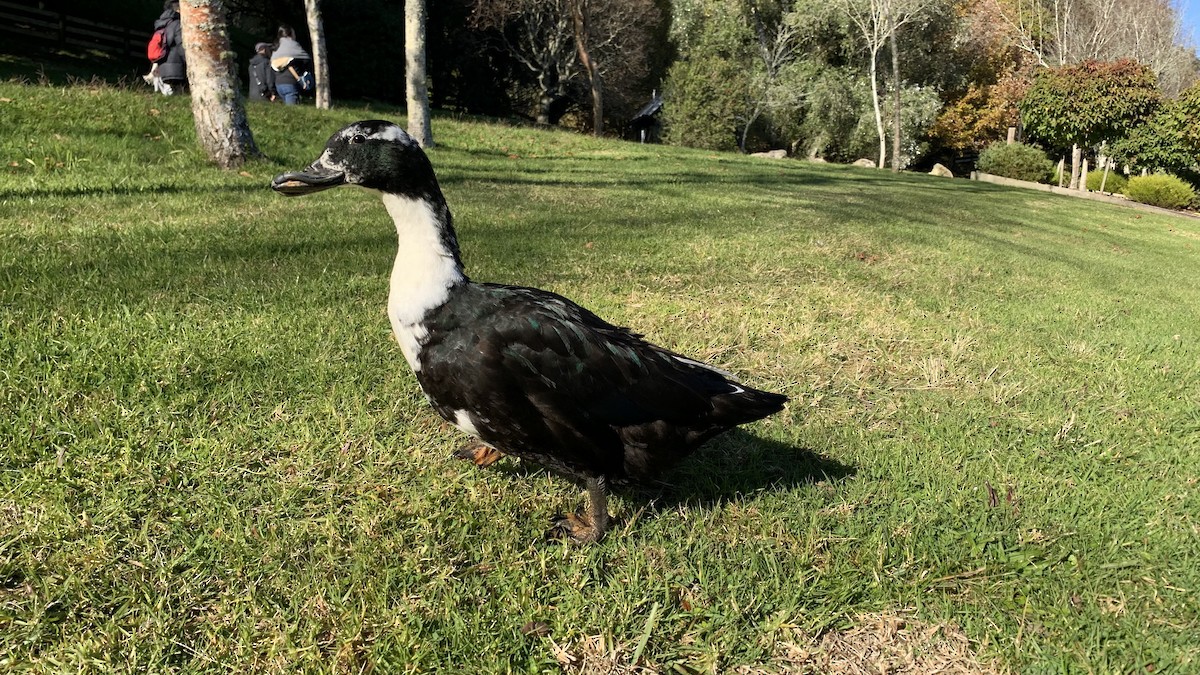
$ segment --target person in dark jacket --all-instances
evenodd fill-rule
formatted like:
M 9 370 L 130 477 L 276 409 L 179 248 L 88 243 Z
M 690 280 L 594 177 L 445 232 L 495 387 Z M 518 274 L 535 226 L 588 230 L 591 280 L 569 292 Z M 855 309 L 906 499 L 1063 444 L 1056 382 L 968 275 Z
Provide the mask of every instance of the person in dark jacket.
M 291 26 L 284 24 L 278 28 L 276 41 L 271 58 L 272 68 L 275 72 L 275 86 L 278 94 L 288 106 L 298 104 L 300 99 L 300 88 L 296 80 L 303 74 L 311 71 L 311 57 L 296 40 L 296 35 Z
M 255 45 L 256 52 L 249 62 L 248 74 L 249 89 L 248 100 L 271 101 L 276 100 L 275 74 L 270 65 L 270 58 L 272 47 L 271 43 L 260 42 Z
M 181 92 L 186 84 L 186 60 L 181 28 L 178 0 L 167 0 L 164 5 L 164 10 L 154 24 L 155 30 L 165 29 L 165 45 L 167 49 L 167 56 L 157 66 L 153 82 L 156 90 L 168 96 Z

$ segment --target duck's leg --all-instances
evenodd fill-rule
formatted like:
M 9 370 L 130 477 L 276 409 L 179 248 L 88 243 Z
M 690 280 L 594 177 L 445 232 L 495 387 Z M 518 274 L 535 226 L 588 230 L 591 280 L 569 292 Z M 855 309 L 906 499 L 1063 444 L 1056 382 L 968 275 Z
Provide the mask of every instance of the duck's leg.
M 489 466 L 502 458 L 504 454 L 495 448 L 479 440 L 472 440 L 462 446 L 454 452 L 454 456 L 460 459 L 469 460 L 480 468 Z
M 602 540 L 609 526 L 610 516 L 607 509 L 606 481 L 603 477 L 587 478 L 587 491 L 588 499 L 587 512 L 556 516 L 551 534 L 565 535 L 579 543 L 595 543 Z

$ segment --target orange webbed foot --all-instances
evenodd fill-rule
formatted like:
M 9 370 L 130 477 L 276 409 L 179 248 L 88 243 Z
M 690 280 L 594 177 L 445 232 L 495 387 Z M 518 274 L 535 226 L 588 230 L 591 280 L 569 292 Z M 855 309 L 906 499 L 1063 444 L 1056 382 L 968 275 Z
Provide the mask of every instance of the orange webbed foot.
M 471 461 L 472 463 L 481 468 L 489 466 L 503 457 L 504 453 L 489 445 L 480 441 L 477 440 L 466 443 L 454 452 L 454 456 L 460 459 Z
M 548 537 L 566 537 L 577 543 L 584 544 L 597 543 L 603 539 L 608 529 L 611 518 L 608 512 L 605 479 L 601 477 L 587 479 L 588 506 L 586 512 L 555 516 Z

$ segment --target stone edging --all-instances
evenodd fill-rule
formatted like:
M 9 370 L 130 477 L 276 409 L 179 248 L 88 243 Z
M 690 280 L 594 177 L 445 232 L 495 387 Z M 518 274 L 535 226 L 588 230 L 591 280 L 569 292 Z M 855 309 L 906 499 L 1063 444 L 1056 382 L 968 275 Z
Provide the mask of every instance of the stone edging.
M 973 180 L 1006 186 L 1037 190 L 1067 196 L 1121 205 L 1127 207 L 1159 214 L 1184 216 L 1194 218 L 1200 218 L 1200 214 L 1184 211 L 1171 210 L 1132 201 L 1122 197 L 1113 196 L 1096 192 L 1073 190 L 1056 186 L 1008 178 L 976 171 L 970 175 Z

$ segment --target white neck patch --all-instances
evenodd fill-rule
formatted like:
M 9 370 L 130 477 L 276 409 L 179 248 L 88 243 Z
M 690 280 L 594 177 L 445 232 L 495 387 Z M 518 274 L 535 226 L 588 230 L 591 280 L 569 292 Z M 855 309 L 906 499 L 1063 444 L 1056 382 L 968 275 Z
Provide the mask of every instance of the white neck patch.
M 428 201 L 384 193 L 383 201 L 396 226 L 398 237 L 398 248 L 391 275 L 388 302 L 388 314 L 395 336 L 413 372 L 420 371 L 419 352 L 428 332 L 420 323 L 426 314 L 446 301 L 451 287 L 463 281 L 465 277 L 453 254 L 442 242 L 441 226 Z

